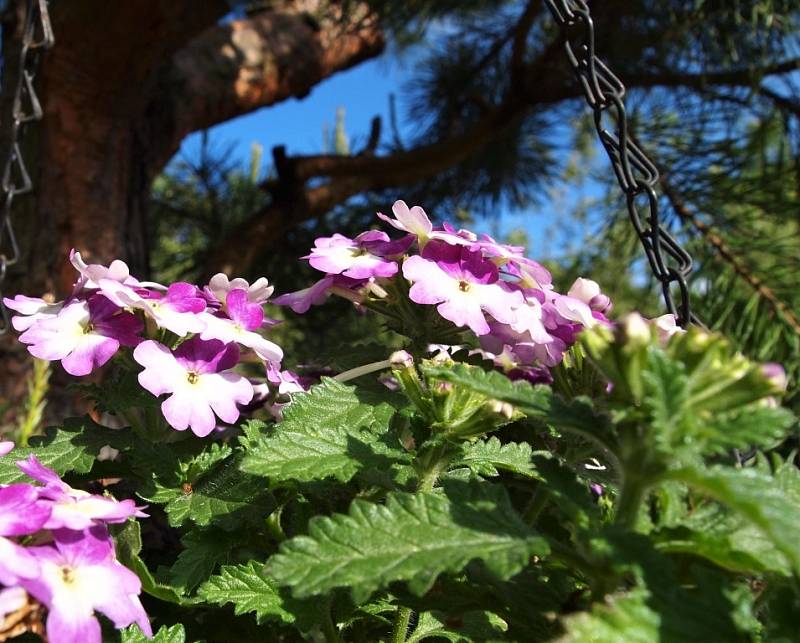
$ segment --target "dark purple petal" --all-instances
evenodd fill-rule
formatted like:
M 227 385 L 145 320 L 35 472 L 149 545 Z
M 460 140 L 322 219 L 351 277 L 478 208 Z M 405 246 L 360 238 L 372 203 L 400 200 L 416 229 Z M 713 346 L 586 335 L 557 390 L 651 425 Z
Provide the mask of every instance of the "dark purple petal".
M 226 299 L 226 306 L 229 318 L 246 330 L 254 330 L 260 327 L 264 320 L 264 314 L 261 305 L 249 302 L 247 291 L 240 289 L 234 289 L 229 292 Z
M 201 340 L 199 336 L 195 336 L 181 344 L 174 352 L 175 358 L 188 370 L 198 373 L 214 373 L 229 369 L 236 365 L 239 359 L 239 348 L 234 342 L 226 344 L 218 340 Z
M 114 558 L 114 544 L 106 527 L 102 525 L 94 525 L 84 530 L 78 531 L 70 529 L 54 529 L 53 533 L 55 546 L 64 559 L 72 566 L 79 567 L 84 565 L 101 563 Z

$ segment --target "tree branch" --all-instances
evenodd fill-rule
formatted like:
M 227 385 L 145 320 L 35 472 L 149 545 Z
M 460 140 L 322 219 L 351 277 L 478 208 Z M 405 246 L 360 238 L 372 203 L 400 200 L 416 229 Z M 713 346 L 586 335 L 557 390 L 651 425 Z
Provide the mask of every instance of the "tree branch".
M 149 138 L 166 142 L 152 165 L 159 169 L 175 151 L 183 138 L 190 133 L 292 97 L 305 97 L 321 80 L 379 54 L 386 44 L 375 15 L 363 4 L 330 2 L 326 0 L 291 1 L 274 3 L 273 9 L 208 29 L 175 54 L 160 75 L 160 91 L 155 94 L 148 112 L 151 127 L 159 130 L 160 138 Z

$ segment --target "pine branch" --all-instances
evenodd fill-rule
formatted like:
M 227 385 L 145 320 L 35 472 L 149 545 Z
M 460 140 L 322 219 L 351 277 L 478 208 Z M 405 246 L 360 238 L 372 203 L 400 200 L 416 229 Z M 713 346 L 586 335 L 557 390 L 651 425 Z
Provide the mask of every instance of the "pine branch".
M 762 298 L 767 301 L 772 309 L 793 328 L 795 332 L 800 333 L 800 323 L 790 307 L 778 297 L 772 289 L 765 284 L 763 280 L 752 272 L 745 262 L 741 260 L 722 238 L 707 224 L 700 219 L 697 214 L 691 211 L 679 193 L 668 180 L 666 174 L 661 174 L 660 183 L 663 191 L 673 209 L 680 219 L 695 228 L 703 237 L 717 252 L 717 257 L 729 264 L 735 273 Z

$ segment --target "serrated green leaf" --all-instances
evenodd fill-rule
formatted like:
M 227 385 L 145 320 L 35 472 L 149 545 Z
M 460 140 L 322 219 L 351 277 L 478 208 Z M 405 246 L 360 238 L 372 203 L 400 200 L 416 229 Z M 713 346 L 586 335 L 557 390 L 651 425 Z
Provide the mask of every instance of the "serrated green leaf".
M 203 477 L 195 484 L 184 489 L 182 493 L 169 501 L 165 508 L 171 526 L 180 526 L 190 520 L 199 526 L 207 526 L 213 524 L 227 530 L 235 529 L 245 522 L 258 522 L 266 518 L 276 507 L 275 499 L 267 488 L 263 479 L 242 472 L 240 468 L 240 459 L 239 455 L 230 458 Z
M 314 518 L 309 525 L 309 535 L 296 537 L 282 544 L 280 552 L 269 561 L 269 570 L 280 583 L 291 586 L 295 596 L 302 597 L 324 593 L 336 587 L 350 587 L 357 602 L 363 602 L 371 592 L 396 580 L 407 580 L 412 593 L 421 594 L 428 590 L 438 575 L 444 572 L 461 570 L 472 559 L 482 559 L 490 571 L 500 577 L 507 578 L 523 568 L 531 555 L 545 555 L 548 551 L 547 543 L 527 526 L 515 512 L 504 489 L 487 483 L 467 483 L 451 480 L 445 482 L 445 493 L 389 493 L 384 506 L 355 499 L 348 514 Z
M 498 469 L 512 472 L 528 477 L 536 478 L 537 474 L 532 461 L 532 447 L 526 443 L 501 443 L 497 437 L 492 437 L 487 440 L 480 439 L 463 445 L 462 454 L 453 461 L 453 466 L 465 466 L 479 475 L 488 476 L 499 476 Z
M 496 371 L 487 371 L 479 367 L 457 363 L 450 366 L 437 366 L 423 365 L 422 370 L 426 377 L 432 378 L 460 385 L 484 395 L 489 398 L 507 402 L 525 409 L 548 409 L 548 401 L 552 394 L 549 388 L 544 386 L 535 387 L 525 381 L 513 381 Z
M 385 469 L 394 464 L 409 462 L 409 456 L 399 443 L 399 439 L 390 430 L 390 422 L 395 411 L 393 407 L 373 394 L 326 378 L 321 385 L 312 388 L 308 393 L 296 395 L 290 405 L 284 411 L 284 420 L 272 428 L 271 432 L 254 442 L 250 439 L 248 451 L 242 466 L 245 472 L 268 477 L 273 483 L 294 480 L 304 482 L 332 477 L 342 482 L 350 480 L 358 471 L 373 468 Z
M 717 466 L 704 469 L 686 468 L 668 472 L 669 479 L 678 480 L 726 505 L 746 519 L 769 538 L 776 548 L 785 556 L 795 573 L 800 573 L 800 540 L 796 537 L 800 529 L 800 503 L 797 496 L 800 485 L 800 475 L 787 470 L 774 476 L 753 468 L 735 469 Z
M 43 465 L 49 467 L 61 475 L 67 472 L 88 473 L 92 468 L 102 448 L 109 445 L 119 449 L 128 448 L 130 436 L 127 430 L 113 430 L 95 423 L 88 417 L 66 419 L 62 427 L 49 427 L 44 435 L 31 438 L 29 448 L 16 448 L 0 459 L 0 484 L 30 481 L 15 464 L 19 461 L 26 459 L 31 455 L 35 455 Z
M 141 482 L 136 494 L 147 501 L 162 504 L 166 504 L 181 497 L 205 475 L 232 453 L 231 446 L 222 443 L 191 440 L 165 444 L 137 438 L 127 456 L 135 473 L 140 477 Z
M 120 631 L 120 639 L 121 643 L 185 643 L 186 638 L 183 625 L 179 624 L 169 626 L 163 626 L 150 638 L 146 637 L 137 625 L 133 625 Z
M 420 614 L 417 626 L 406 641 L 410 643 L 416 643 L 430 639 L 445 639 L 454 643 L 470 643 L 483 640 L 502 640 L 504 634 L 508 629 L 508 624 L 501 618 L 492 612 L 475 610 L 457 614 L 447 614 L 436 611 L 428 611 Z
M 219 574 L 212 577 L 199 588 L 198 596 L 206 602 L 222 605 L 232 602 L 236 615 L 254 612 L 259 623 L 272 619 L 276 619 L 291 624 L 296 620 L 294 614 L 287 610 L 275 581 L 267 576 L 263 565 L 253 560 L 246 564 L 222 567 Z
M 198 585 L 208 579 L 217 566 L 228 561 L 236 539 L 229 534 L 219 529 L 194 529 L 181 538 L 183 549 L 170 569 L 169 574 L 170 584 L 186 593 L 191 591 Z

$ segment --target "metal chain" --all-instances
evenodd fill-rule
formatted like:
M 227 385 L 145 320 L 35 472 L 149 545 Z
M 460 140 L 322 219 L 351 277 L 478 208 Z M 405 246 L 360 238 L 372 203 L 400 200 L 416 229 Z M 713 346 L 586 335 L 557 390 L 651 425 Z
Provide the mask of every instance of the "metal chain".
M 22 37 L 16 76 L 10 75 L 6 58 L 2 60 L 2 92 L 13 91 L 14 98 L 10 118 L 2 124 L 4 141 L 6 146 L 0 177 L 0 336 L 9 329 L 9 314 L 2 302 L 2 286 L 8 268 L 20 260 L 20 251 L 14 231 L 12 217 L 12 205 L 15 198 L 30 191 L 34 188 L 22 154 L 21 144 L 27 124 L 42 119 L 43 111 L 34 86 L 35 77 L 41 51 L 54 45 L 54 36 L 49 17 L 47 0 L 27 0 Z M 13 88 L 8 86 L 14 82 Z
M 618 182 L 625 195 L 628 213 L 648 260 L 651 270 L 661 285 L 667 310 L 676 316 L 678 324 L 684 327 L 689 323 L 703 326 L 699 319 L 691 312 L 687 279 L 692 269 L 692 257 L 662 225 L 659 220 L 657 185 L 660 176 L 655 165 L 629 135 L 624 100 L 625 88 L 621 80 L 596 56 L 594 28 L 588 4 L 585 0 L 545 0 L 563 35 L 567 57 L 594 115 L 595 126 L 600 140 L 608 155 Z M 677 285 L 680 300 L 676 303 L 673 297 L 673 285 Z M 610 120 L 611 128 L 605 126 Z

